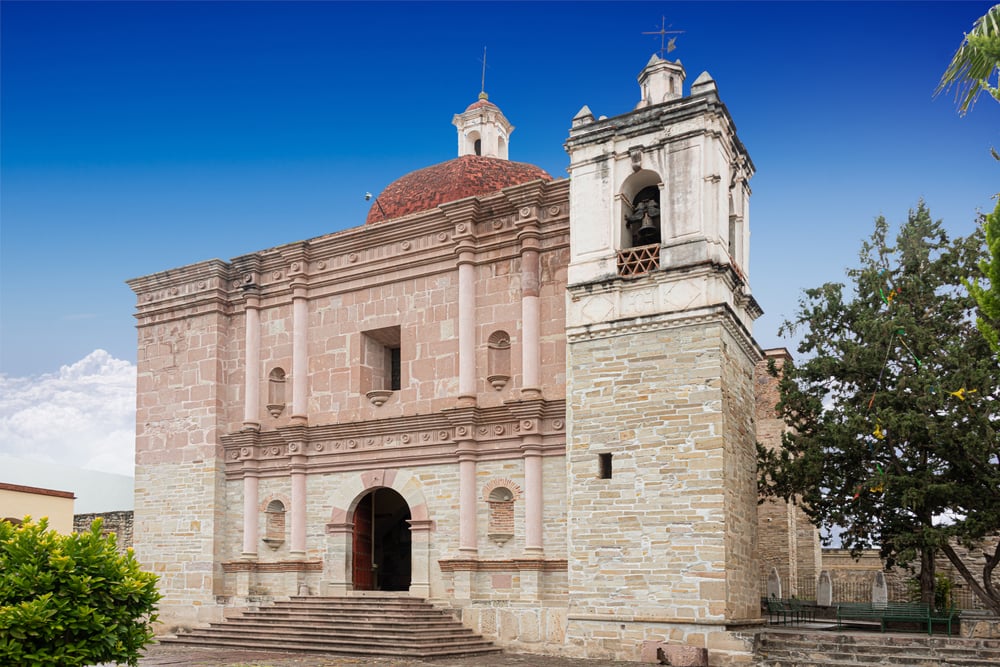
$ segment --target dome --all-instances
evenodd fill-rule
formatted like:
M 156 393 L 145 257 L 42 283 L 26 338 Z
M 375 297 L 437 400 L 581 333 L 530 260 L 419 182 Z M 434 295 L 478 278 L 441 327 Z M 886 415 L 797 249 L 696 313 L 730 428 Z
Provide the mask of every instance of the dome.
M 549 174 L 537 166 L 503 159 L 469 155 L 465 155 L 448 161 L 412 172 L 391 183 L 378 197 L 367 215 L 366 224 L 378 223 L 414 213 L 430 210 L 441 204 L 472 196 L 492 194 L 504 188 L 540 179 L 553 180 Z
M 471 104 L 466 108 L 465 112 L 472 111 L 481 108 L 491 108 L 499 110 L 499 108 L 494 104 L 486 99 L 479 99 L 479 100 Z

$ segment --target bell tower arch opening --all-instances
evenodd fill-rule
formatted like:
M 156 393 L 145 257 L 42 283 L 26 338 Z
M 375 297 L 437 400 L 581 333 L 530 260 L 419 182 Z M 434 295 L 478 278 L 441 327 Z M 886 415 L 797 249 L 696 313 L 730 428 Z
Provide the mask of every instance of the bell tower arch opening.
M 662 243 L 661 218 L 661 178 L 655 171 L 643 169 L 631 175 L 621 188 L 622 218 L 620 248 L 625 249 Z
M 352 554 L 352 582 L 354 590 L 405 591 L 410 589 L 412 559 L 410 526 L 411 512 L 406 500 L 392 488 L 378 487 L 369 491 L 362 496 L 355 507 L 352 520 L 353 527 Z

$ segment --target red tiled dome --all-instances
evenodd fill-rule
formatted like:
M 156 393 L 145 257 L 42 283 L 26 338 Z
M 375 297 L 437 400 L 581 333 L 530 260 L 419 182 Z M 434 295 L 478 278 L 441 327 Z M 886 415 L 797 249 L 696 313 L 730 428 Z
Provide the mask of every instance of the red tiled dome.
M 479 108 L 486 107 L 492 107 L 498 109 L 495 104 L 485 99 L 479 99 L 479 100 L 471 104 L 466 108 L 465 112 L 471 111 Z
M 501 159 L 470 155 L 466 155 L 410 173 L 393 182 L 380 194 L 367 215 L 366 224 L 378 223 L 407 215 L 432 209 L 441 204 L 472 196 L 491 194 L 504 188 L 538 179 L 552 180 L 551 176 L 539 167 L 533 165 Z

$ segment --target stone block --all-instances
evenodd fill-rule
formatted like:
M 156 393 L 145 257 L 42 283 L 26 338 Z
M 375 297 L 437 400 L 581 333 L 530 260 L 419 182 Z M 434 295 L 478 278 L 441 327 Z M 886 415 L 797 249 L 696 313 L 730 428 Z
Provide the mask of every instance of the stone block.
M 567 621 L 567 610 L 564 608 L 548 608 L 543 610 L 545 617 L 545 627 L 546 639 L 551 645 L 560 646 L 565 642 Z
M 518 635 L 518 620 L 515 614 L 511 611 L 507 609 L 499 609 L 498 612 L 499 619 L 498 638 L 500 641 L 509 643 L 516 639 Z
M 821 571 L 818 579 L 816 597 L 818 606 L 823 607 L 829 607 L 832 602 L 832 583 L 829 571 Z
M 708 667 L 708 649 L 699 647 L 677 645 L 656 641 L 644 641 L 641 646 L 640 653 L 640 663 L 663 664 L 679 667 Z

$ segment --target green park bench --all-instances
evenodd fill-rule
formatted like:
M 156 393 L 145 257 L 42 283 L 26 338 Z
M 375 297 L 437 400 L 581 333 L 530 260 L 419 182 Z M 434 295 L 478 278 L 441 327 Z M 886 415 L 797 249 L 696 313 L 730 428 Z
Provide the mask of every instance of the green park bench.
M 780 599 L 772 595 L 771 597 L 766 599 L 766 604 L 770 623 L 779 623 L 783 625 L 790 624 L 797 624 L 806 621 L 811 621 L 815 619 L 815 613 L 813 609 L 804 605 L 801 601 L 795 598 L 787 599 Z
M 844 620 L 867 621 L 878 622 L 882 632 L 885 632 L 888 623 L 893 622 L 926 624 L 928 634 L 933 635 L 933 623 L 947 624 L 948 637 L 952 635 L 952 622 L 959 620 L 959 611 L 953 608 L 942 610 L 937 610 L 925 603 L 911 603 L 889 602 L 875 605 L 868 603 L 841 603 L 837 605 L 837 616 L 838 628 L 841 628 Z

